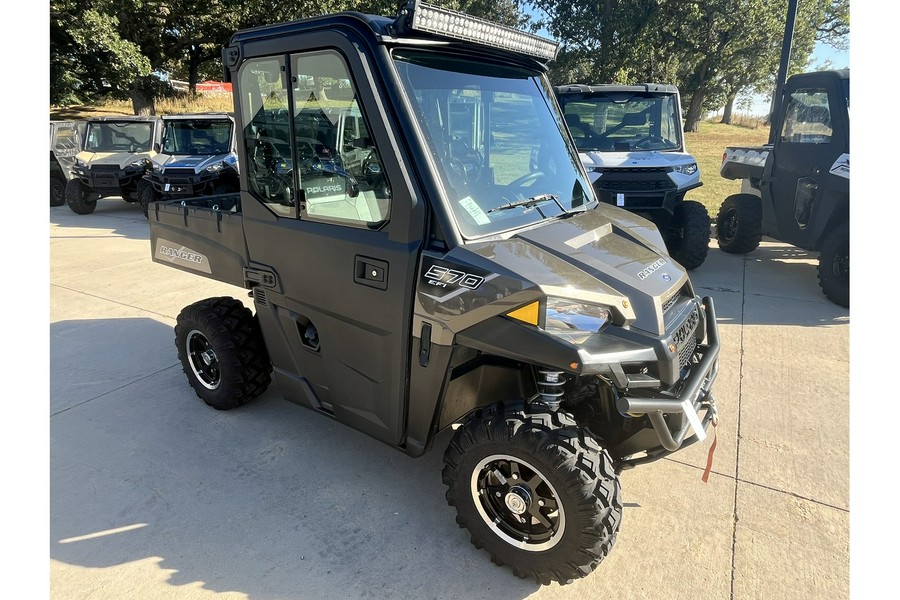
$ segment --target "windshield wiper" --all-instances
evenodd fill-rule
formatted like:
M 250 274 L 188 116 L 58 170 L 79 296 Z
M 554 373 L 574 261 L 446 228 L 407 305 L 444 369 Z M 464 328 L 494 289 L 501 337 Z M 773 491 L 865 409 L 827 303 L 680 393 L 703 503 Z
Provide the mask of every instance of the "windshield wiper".
M 560 209 L 566 212 L 564 208 L 559 204 L 557 195 L 551 194 L 540 194 L 533 197 L 511 202 L 488 210 L 487 213 L 489 213 L 521 207 L 531 208 L 548 201 L 556 202 Z

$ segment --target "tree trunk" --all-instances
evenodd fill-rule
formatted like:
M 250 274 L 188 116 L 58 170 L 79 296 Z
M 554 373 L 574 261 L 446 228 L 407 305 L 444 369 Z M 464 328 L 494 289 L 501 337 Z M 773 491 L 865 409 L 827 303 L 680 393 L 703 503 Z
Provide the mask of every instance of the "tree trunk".
M 156 115 L 155 101 L 152 93 L 149 89 L 149 87 L 143 79 L 137 79 L 132 86 L 131 93 L 131 97 L 134 114 L 143 116 Z
M 705 96 L 705 86 L 703 86 L 693 92 L 687 113 L 685 117 L 685 123 L 684 132 L 699 132 L 699 123 L 702 118 L 702 107 Z
M 736 99 L 736 94 L 730 96 L 724 108 L 723 112 L 723 116 L 720 122 L 723 124 L 732 124 L 732 116 L 734 103 Z
M 191 46 L 189 51 L 188 70 L 188 77 L 189 91 L 192 96 L 196 94 L 196 88 L 198 81 L 198 76 L 200 60 L 200 55 L 199 50 L 197 50 L 195 46 Z

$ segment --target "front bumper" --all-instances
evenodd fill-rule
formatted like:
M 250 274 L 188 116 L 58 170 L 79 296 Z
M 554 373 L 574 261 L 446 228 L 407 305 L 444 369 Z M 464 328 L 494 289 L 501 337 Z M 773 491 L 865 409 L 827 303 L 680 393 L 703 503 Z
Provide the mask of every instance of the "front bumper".
M 707 432 L 717 421 L 716 401 L 711 389 L 718 371 L 719 339 L 712 297 L 704 297 L 703 303 L 706 320 L 706 343 L 698 346 L 694 354 L 700 359 L 690 366 L 690 372 L 686 378 L 671 390 L 662 392 L 640 394 L 641 390 L 635 390 L 635 394 L 622 394 L 616 400 L 616 406 L 620 413 L 632 417 L 648 416 L 659 442 L 659 446 L 646 450 L 645 456 L 621 461 L 623 467 L 651 462 L 706 438 Z M 693 435 L 687 435 L 693 429 Z
M 123 169 L 116 167 L 112 168 L 94 167 L 75 167 L 72 171 L 73 178 L 79 178 L 87 188 L 103 193 L 110 194 L 135 188 L 138 180 L 145 174 L 143 168 Z
M 211 190 L 215 180 L 221 176 L 221 172 L 211 173 L 205 171 L 198 174 L 171 174 L 156 172 L 151 172 L 147 177 L 157 193 L 165 197 L 187 197 L 201 195 Z

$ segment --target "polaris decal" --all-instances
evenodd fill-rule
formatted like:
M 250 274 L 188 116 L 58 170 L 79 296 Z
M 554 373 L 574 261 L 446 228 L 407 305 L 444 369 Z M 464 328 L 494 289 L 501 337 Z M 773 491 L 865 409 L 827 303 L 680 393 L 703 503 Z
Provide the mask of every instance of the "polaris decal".
M 161 238 L 156 242 L 156 259 L 167 262 L 201 272 L 211 274 L 211 270 L 208 259 L 205 255 L 189 248 L 168 241 Z
M 649 265 L 637 274 L 638 279 L 642 281 L 644 280 L 668 262 L 664 258 L 660 258 L 660 259 L 656 261 Z

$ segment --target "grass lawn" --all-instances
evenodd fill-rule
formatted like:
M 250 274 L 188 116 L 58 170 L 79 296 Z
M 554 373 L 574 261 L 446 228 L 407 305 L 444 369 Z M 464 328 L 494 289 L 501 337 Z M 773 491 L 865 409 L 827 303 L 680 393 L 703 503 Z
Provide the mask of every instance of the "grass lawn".
M 715 122 L 700 122 L 700 132 L 684 134 L 687 149 L 697 159 L 701 172 L 702 186 L 688 193 L 686 198 L 702 202 L 714 220 L 720 206 L 726 197 L 740 191 L 740 182 L 722 178 L 719 173 L 724 151 L 727 146 L 757 146 L 766 143 L 769 131 L 768 127 L 762 125 L 755 129 L 730 125 L 725 125 Z
M 701 202 L 714 219 L 723 200 L 729 195 L 740 192 L 740 182 L 723 179 L 719 174 L 723 151 L 728 146 L 755 146 L 764 144 L 768 137 L 768 127 L 760 125 L 756 129 L 746 126 L 723 125 L 714 121 L 700 123 L 700 131 L 696 133 L 685 133 L 686 148 L 697 158 L 701 173 L 702 186 L 688 193 L 687 198 Z M 158 114 L 186 113 L 210 111 L 229 111 L 233 110 L 230 96 L 207 97 L 199 96 L 193 101 L 164 100 L 157 101 Z M 130 101 L 118 101 L 96 106 L 50 107 L 50 118 L 56 120 L 81 119 L 93 116 L 133 114 Z M 523 156 L 527 159 L 527 151 Z

